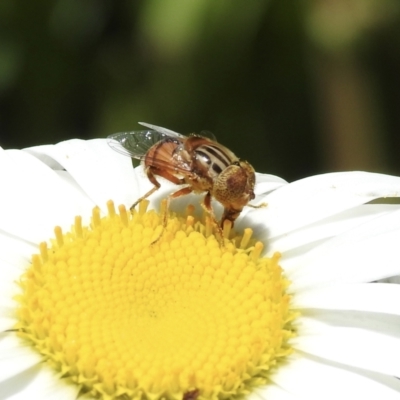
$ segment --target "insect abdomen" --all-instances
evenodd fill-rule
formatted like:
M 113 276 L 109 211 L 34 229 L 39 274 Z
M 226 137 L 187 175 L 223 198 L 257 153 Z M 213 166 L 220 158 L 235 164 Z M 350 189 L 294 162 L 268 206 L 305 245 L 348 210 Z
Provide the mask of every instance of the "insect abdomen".
M 209 144 L 198 146 L 195 151 L 196 155 L 196 160 L 199 165 L 203 170 L 208 172 L 211 177 L 214 178 L 218 176 L 222 171 L 234 162 L 237 158 L 230 151 L 219 145 L 214 146 Z
M 146 154 L 144 158 L 144 162 L 145 166 L 153 166 L 159 168 L 172 162 L 173 155 L 182 145 L 182 141 L 178 139 L 174 138 L 166 138 L 157 143 L 150 148 Z

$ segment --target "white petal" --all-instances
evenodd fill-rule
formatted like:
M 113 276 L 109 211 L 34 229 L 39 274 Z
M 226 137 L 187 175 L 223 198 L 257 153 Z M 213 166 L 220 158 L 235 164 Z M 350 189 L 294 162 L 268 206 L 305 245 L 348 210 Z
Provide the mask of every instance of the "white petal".
M 264 199 L 268 204 L 267 208 L 252 210 L 246 214 L 246 221 L 239 221 L 237 226 L 242 228 L 243 223 L 254 226 L 254 232 L 261 235 L 267 227 L 269 237 L 273 238 L 316 222 L 380 197 L 395 197 L 400 196 L 400 178 L 392 176 L 362 172 L 346 172 L 321 175 L 303 179 L 281 187 L 268 195 Z
M 34 243 L 46 240 L 51 236 L 55 224 L 64 225 L 67 221 L 70 226 L 71 214 L 74 210 L 73 204 L 69 201 L 68 192 L 63 182 L 56 173 L 40 161 L 23 151 L 13 150 L 6 151 L 0 151 L 0 170 L 8 172 L 0 174 L 0 186 L 3 194 L 0 198 L 0 213 L 1 229 L 15 236 Z
M 298 355 L 294 354 L 288 360 L 286 365 L 281 366 L 271 378 L 273 382 L 284 390 L 300 398 L 329 400 L 348 399 L 375 399 L 398 400 L 400 392 L 400 381 L 377 374 L 365 374 L 361 371 L 352 370 L 328 364 L 306 355 Z M 264 398 L 270 400 L 269 393 L 269 388 L 267 385 L 264 389 Z
M 42 361 L 40 355 L 25 345 L 23 345 L 21 340 L 16 337 L 14 332 L 2 332 L 0 339 L 0 383 L 11 377 Z
M 15 325 L 16 321 L 16 316 L 15 311 L 17 304 L 13 297 L 18 291 L 18 287 L 14 280 L 10 279 L 10 274 L 6 275 L 3 271 L 3 265 L 1 269 L 0 280 L 0 332 L 10 329 Z
M 137 198 L 137 187 L 135 174 L 130 157 L 124 157 L 111 149 L 107 144 L 106 139 L 97 139 L 86 141 L 75 139 L 59 143 L 55 145 L 41 146 L 24 149 L 28 152 L 45 161 L 49 159 L 54 160 L 61 166 L 66 169 L 92 201 L 105 211 L 106 209 L 106 202 L 111 199 L 117 204 L 124 204 L 129 207 Z
M 400 210 L 373 219 L 345 233 L 325 242 L 302 257 L 297 270 L 291 269 L 289 277 L 293 282 L 292 288 L 295 292 L 329 283 L 347 283 L 372 281 L 400 274 L 400 260 L 398 256 L 398 245 L 400 234 Z
M 54 373 L 47 368 L 46 365 L 40 364 L 41 365 L 36 365 L 14 376 L 7 381 L 0 384 L 0 392 L 5 396 L 1 398 L 6 398 L 12 400 L 41 399 L 50 400 L 73 400 L 77 399 L 79 389 L 78 385 L 67 385 Z
M 256 180 L 255 193 L 256 195 L 260 195 L 268 193 L 282 186 L 287 185 L 287 182 L 283 179 L 277 176 L 266 174 L 256 173 Z
M 400 339 L 400 320 L 398 316 L 389 314 L 372 313 L 353 311 L 344 311 L 308 309 L 302 309 L 302 315 L 299 317 L 301 334 L 311 334 L 314 332 L 320 332 L 324 329 L 330 329 L 330 327 L 339 328 L 354 328 L 378 333 Z
M 18 291 L 18 287 L 16 283 L 18 280 L 22 272 L 21 268 L 16 268 L 12 265 L 2 262 L 0 269 L 0 305 L 7 307 L 15 307 L 16 303 L 13 297 Z
M 365 313 L 351 313 L 325 314 L 326 311 L 317 312 L 310 310 L 307 317 L 300 317 L 298 322 L 301 327 L 298 335 L 293 341 L 293 346 L 297 349 L 329 360 L 391 376 L 400 376 L 400 317 L 391 317 L 391 322 L 383 319 L 379 314 L 372 315 Z
M 317 243 L 322 240 L 331 238 L 356 227 L 377 217 L 397 210 L 400 206 L 375 204 L 369 204 L 356 207 L 333 216 L 319 221 L 306 227 L 293 231 L 289 233 L 269 240 L 269 253 L 273 253 L 276 251 L 283 253 L 285 252 L 285 259 L 290 255 L 286 252 L 292 251 L 297 248 L 311 244 Z
M 391 283 L 400 284 L 400 275 L 396 276 L 395 276 L 387 278 L 381 280 L 377 280 L 380 282 L 385 283 Z
M 16 319 L 12 317 L 9 316 L 13 314 L 15 310 L 9 307 L 4 306 L 0 306 L 0 332 L 3 332 L 8 331 L 13 328 L 16 322 Z
M 312 400 L 309 396 L 305 397 L 295 394 L 288 392 L 280 387 L 274 383 L 269 383 L 266 390 L 262 388 L 258 388 L 252 391 L 250 395 L 246 397 L 246 400 Z
M 4 307 L 11 307 L 11 308 L 16 306 L 16 302 L 11 298 L 15 295 L 18 290 L 18 288 L 14 280 L 10 279 L 11 275 L 10 273 L 6 275 L 2 270 L 1 274 L 0 291 L 0 298 L 1 306 Z
M 0 253 L 0 258 L 1 262 L 5 262 L 11 264 L 12 268 L 16 268 L 22 271 L 24 266 L 30 263 L 32 253 L 37 253 L 37 245 L 30 242 L 25 241 L 20 238 L 15 237 L 11 235 L 0 230 L 0 249 L 3 249 Z M 0 268 L 0 278 L 1 274 L 3 268 Z
M 90 221 L 91 212 L 96 205 L 87 195 L 77 183 L 71 175 L 67 171 L 61 170 L 63 171 L 55 171 L 57 175 L 63 183 L 67 192 L 70 203 L 74 205 L 74 215 L 71 214 L 71 218 L 70 222 L 72 225 L 73 219 L 76 215 L 82 216 L 82 223 L 88 224 Z
M 15 323 L 15 316 L 14 311 L 17 304 L 13 297 L 20 290 L 16 282 L 18 282 L 19 278 L 30 263 L 31 254 L 38 252 L 37 247 L 8 235 L 0 232 L 0 247 L 2 250 L 0 256 L 0 327 L 0 331 L 2 330 L 11 328 Z M 14 321 L 10 326 L 10 318 L 14 319 Z
M 301 291 L 294 296 L 293 301 L 293 308 L 309 308 L 339 310 L 348 310 L 376 312 L 400 315 L 400 286 L 381 283 L 361 283 L 359 284 L 340 284 L 316 288 L 308 291 Z

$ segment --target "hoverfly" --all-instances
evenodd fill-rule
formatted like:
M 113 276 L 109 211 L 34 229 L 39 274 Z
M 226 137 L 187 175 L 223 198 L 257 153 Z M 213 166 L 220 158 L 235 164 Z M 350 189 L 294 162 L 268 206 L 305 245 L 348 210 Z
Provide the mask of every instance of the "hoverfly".
M 211 217 L 222 239 L 222 228 L 225 220 L 231 221 L 232 227 L 245 205 L 257 208 L 265 205 L 255 206 L 248 203 L 254 199 L 255 173 L 254 168 L 246 161 L 240 159 L 231 151 L 211 138 L 194 134 L 185 136 L 168 129 L 145 123 L 138 123 L 151 129 L 149 130 L 116 133 L 108 136 L 108 143 L 115 150 L 123 154 L 142 161 L 148 179 L 154 186 L 134 203 L 131 209 L 158 190 L 161 186 L 156 177 L 162 177 L 173 183 L 182 187 L 168 196 L 167 203 L 167 209 L 170 200 L 191 193 L 206 193 L 202 206 Z M 211 203 L 212 198 L 221 203 L 224 209 L 220 224 L 216 220 Z

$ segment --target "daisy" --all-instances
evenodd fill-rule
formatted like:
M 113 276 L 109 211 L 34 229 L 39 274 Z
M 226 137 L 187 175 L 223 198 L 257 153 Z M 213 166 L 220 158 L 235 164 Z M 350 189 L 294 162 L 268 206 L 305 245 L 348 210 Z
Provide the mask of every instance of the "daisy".
M 0 261 L 0 398 L 87 399 L 261 399 L 275 400 L 298 399 L 400 399 L 400 285 L 388 283 L 371 283 L 399 275 L 400 205 L 375 204 L 370 201 L 384 197 L 400 197 L 400 177 L 361 172 L 334 173 L 311 177 L 289 184 L 277 177 L 257 173 L 256 203 L 269 203 L 265 209 L 245 209 L 236 223 L 234 232 L 225 231 L 226 244 L 221 248 L 209 224 L 202 225 L 200 197 L 193 195 L 173 200 L 168 225 L 161 236 L 160 202 L 175 187 L 167 182 L 144 204 L 132 216 L 126 209 L 151 187 L 140 167 L 133 169 L 129 158 L 112 151 L 103 139 L 87 141 L 74 140 L 22 150 L 0 150 Z

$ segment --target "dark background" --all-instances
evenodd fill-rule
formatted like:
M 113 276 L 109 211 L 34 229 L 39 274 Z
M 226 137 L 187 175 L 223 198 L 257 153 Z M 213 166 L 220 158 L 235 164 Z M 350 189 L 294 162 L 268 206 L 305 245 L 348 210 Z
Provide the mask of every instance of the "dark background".
M 249 160 L 258 171 L 275 174 L 291 180 L 323 172 L 355 169 L 400 174 L 400 2 L 396 0 L 118 0 L 0 0 L 0 145 L 5 148 L 20 148 L 78 137 L 84 139 L 106 136 L 114 132 L 140 129 L 136 121 L 145 121 L 187 134 L 207 129 L 242 158 Z

